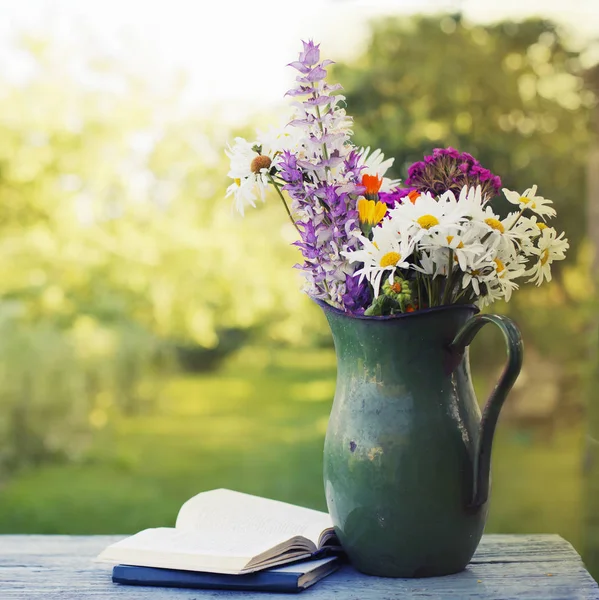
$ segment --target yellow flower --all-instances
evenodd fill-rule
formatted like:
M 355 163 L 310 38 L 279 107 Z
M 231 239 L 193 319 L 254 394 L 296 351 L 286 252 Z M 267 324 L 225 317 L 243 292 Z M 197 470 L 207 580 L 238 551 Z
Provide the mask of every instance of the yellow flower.
M 382 221 L 387 211 L 387 207 L 385 203 L 378 201 L 363 199 L 358 200 L 357 207 L 359 215 L 359 219 L 361 223 L 373 226 Z

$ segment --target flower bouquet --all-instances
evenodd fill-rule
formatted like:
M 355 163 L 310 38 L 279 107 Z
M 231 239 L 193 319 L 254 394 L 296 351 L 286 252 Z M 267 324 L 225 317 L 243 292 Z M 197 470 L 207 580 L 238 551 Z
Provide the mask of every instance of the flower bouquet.
M 340 84 L 331 85 L 326 82 L 328 60 L 320 60 L 319 46 L 305 41 L 298 60 L 289 65 L 299 72 L 296 86 L 286 94 L 293 98 L 294 117 L 282 132 L 269 132 L 251 143 L 239 137 L 227 151 L 231 161 L 229 195 L 234 197 L 236 209 L 243 215 L 246 206 L 255 206 L 259 197 L 264 200 L 266 187 L 273 186 L 301 238 L 296 242 L 305 260 L 299 267 L 305 277 L 305 293 L 353 315 L 392 315 L 443 305 L 460 303 L 486 306 L 498 299 L 509 300 L 520 279 L 539 284 L 551 280 L 551 263 L 564 259 L 569 242 L 544 221 L 556 214 L 551 201 L 537 195 L 536 184 L 522 193 L 501 188 L 501 180 L 469 154 L 452 148 L 440 149 L 409 167 L 405 186 L 385 176 L 394 159 L 386 159 L 381 151 L 359 148 L 351 143 L 351 119 L 346 113 Z M 495 213 L 488 202 L 501 191 L 513 210 L 504 219 Z
M 273 186 L 298 233 L 306 292 L 323 308 L 332 331 L 338 360 L 337 388 L 325 440 L 324 465 L 325 496 L 338 538 L 354 566 L 367 574 L 412 577 L 452 574 L 466 567 L 480 540 L 486 522 L 492 440 L 500 410 L 521 368 L 522 344 L 517 325 L 505 317 L 479 313 L 479 309 L 499 299 L 509 300 L 520 279 L 540 285 L 551 278 L 551 263 L 564 259 L 569 242 L 545 221 L 556 215 L 551 201 L 537 194 L 537 185 L 521 193 L 501 188 L 501 180 L 469 154 L 452 148 L 438 149 L 409 167 L 404 185 L 386 175 L 394 160 L 351 143 L 351 120 L 346 113 L 339 85 L 326 83 L 328 60 L 321 60 L 319 47 L 310 41 L 291 65 L 298 73 L 295 87 L 287 93 L 293 100 L 294 117 L 283 131 L 261 135 L 252 143 L 238 137 L 228 151 L 233 182 L 227 190 L 240 213 L 265 197 L 266 187 Z M 468 345 L 487 322 L 500 328 L 507 343 L 507 364 L 481 415 L 470 380 Z M 502 192 L 511 211 L 502 217 L 494 211 L 489 201 Z

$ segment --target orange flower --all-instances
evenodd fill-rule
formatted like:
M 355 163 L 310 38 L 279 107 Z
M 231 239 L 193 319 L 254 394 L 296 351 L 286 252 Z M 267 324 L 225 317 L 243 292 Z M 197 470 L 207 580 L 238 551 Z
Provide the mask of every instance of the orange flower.
M 378 194 L 379 191 L 382 184 L 382 179 L 375 175 L 364 174 L 362 178 L 362 184 L 366 189 L 364 193 L 365 196 L 372 196 Z
M 412 190 L 408 195 L 408 197 L 412 204 L 415 204 L 416 200 L 419 198 L 420 194 L 418 191 L 414 190 Z

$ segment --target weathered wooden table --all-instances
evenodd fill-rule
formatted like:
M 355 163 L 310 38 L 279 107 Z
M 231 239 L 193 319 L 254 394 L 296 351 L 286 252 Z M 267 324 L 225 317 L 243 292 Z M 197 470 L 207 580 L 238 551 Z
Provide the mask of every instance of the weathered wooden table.
M 472 562 L 464 572 L 446 577 L 413 580 L 367 577 L 346 566 L 301 594 L 301 598 L 317 600 L 382 600 L 422 598 L 450 600 L 488 599 L 599 600 L 599 587 L 585 569 L 578 555 L 568 542 L 556 535 L 486 535 Z M 124 586 L 111 583 L 111 565 L 92 562 L 93 558 L 106 546 L 123 536 L 85 536 L 3 535 L 0 539 L 0 600 L 105 599 L 114 598 L 168 600 L 177 598 L 212 599 L 234 598 L 251 600 L 290 599 L 291 595 Z

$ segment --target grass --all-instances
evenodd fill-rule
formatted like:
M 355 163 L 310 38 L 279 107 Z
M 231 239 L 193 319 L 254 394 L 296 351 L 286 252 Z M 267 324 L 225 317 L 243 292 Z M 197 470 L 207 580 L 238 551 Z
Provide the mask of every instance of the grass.
M 199 491 L 219 487 L 227 487 L 325 510 L 322 482 L 322 446 L 334 390 L 335 358 L 331 350 L 271 352 L 254 348 L 243 351 L 219 373 L 174 379 L 168 387 L 163 403 L 153 413 L 130 418 L 116 417 L 109 428 L 99 432 L 84 460 L 77 464 L 44 466 L 19 473 L 0 492 L 0 533 L 131 533 L 146 527 L 173 525 L 180 504 Z M 561 534 L 580 550 L 582 544 L 581 471 L 582 428 L 570 428 L 555 435 L 551 441 L 539 442 L 530 433 L 508 430 L 500 424 L 493 458 L 493 487 L 488 532 L 552 532 Z

